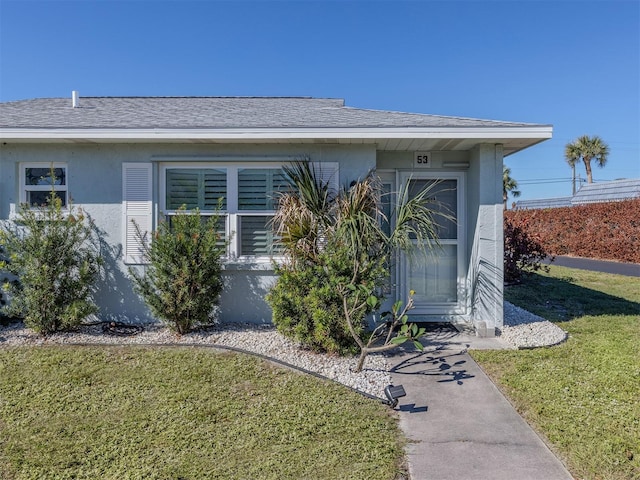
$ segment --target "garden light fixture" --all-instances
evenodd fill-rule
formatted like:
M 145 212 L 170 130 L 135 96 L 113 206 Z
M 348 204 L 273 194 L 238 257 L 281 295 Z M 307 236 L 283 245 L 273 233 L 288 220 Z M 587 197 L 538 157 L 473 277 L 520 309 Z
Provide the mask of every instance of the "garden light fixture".
M 402 385 L 395 386 L 393 385 L 389 385 L 385 388 L 384 392 L 388 400 L 388 404 L 394 409 L 398 403 L 398 398 L 406 396 L 406 393 Z

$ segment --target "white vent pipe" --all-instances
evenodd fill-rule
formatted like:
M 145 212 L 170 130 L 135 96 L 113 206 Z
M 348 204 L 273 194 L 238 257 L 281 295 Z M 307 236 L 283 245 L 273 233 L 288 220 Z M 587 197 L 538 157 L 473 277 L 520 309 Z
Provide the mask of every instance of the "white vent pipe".
M 75 108 L 79 108 L 79 92 L 74 90 L 73 92 L 72 90 L 72 107 Z

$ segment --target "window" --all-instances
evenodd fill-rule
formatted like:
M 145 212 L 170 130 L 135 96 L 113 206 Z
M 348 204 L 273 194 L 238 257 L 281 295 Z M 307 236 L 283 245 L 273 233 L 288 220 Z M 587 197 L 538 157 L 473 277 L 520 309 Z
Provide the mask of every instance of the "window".
M 183 204 L 189 210 L 198 208 L 202 211 L 216 211 L 219 199 L 223 201 L 222 208 L 226 208 L 227 189 L 226 169 L 199 169 L 178 168 L 166 170 L 166 209 L 171 211 L 179 209 Z
M 67 167 L 65 164 L 53 163 L 20 164 L 20 182 L 21 186 L 20 197 L 20 202 L 31 207 L 47 205 L 52 189 L 55 191 L 55 195 L 61 200 L 62 207 L 66 209 L 68 202 Z
M 279 254 L 281 250 L 270 228 L 270 222 L 275 212 L 277 194 L 288 189 L 288 183 L 280 164 L 256 164 L 244 163 L 240 165 L 218 163 L 214 166 L 191 164 L 165 164 L 161 166 L 161 211 L 170 218 L 183 204 L 189 210 L 198 208 L 203 216 L 214 214 L 219 203 L 221 207 L 220 215 L 225 224 L 220 226 L 226 237 L 231 236 L 229 255 L 233 257 L 266 257 Z

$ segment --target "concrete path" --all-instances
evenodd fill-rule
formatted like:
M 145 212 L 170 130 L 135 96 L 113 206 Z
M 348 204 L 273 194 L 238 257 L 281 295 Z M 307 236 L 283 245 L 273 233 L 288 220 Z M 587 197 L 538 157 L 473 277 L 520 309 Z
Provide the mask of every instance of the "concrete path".
M 400 399 L 398 406 L 401 427 L 411 442 L 406 446 L 411 480 L 568 480 L 572 478 L 564 466 L 552 453 L 466 352 L 467 348 L 505 348 L 498 338 L 482 339 L 470 335 L 448 332 L 428 334 L 424 352 L 404 351 L 389 359 L 396 364 L 391 373 L 394 384 L 404 386 L 407 396 Z

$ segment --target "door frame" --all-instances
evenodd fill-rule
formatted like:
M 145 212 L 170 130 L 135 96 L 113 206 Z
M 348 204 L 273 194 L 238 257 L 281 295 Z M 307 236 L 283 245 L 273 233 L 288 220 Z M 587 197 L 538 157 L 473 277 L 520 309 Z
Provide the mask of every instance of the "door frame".
M 466 197 L 465 193 L 466 185 L 466 173 L 461 171 L 408 171 L 396 170 L 396 187 L 412 179 L 423 180 L 455 180 L 457 184 L 457 232 L 456 240 L 443 240 L 442 244 L 453 244 L 457 246 L 456 264 L 456 279 L 457 297 L 456 302 L 430 303 L 416 304 L 414 309 L 408 312 L 411 316 L 421 315 L 428 316 L 422 320 L 441 321 L 443 316 L 454 315 L 466 315 L 468 311 L 468 290 L 466 266 Z M 406 255 L 398 251 L 396 258 L 396 292 L 397 298 L 408 299 L 410 287 L 407 282 L 408 270 Z

